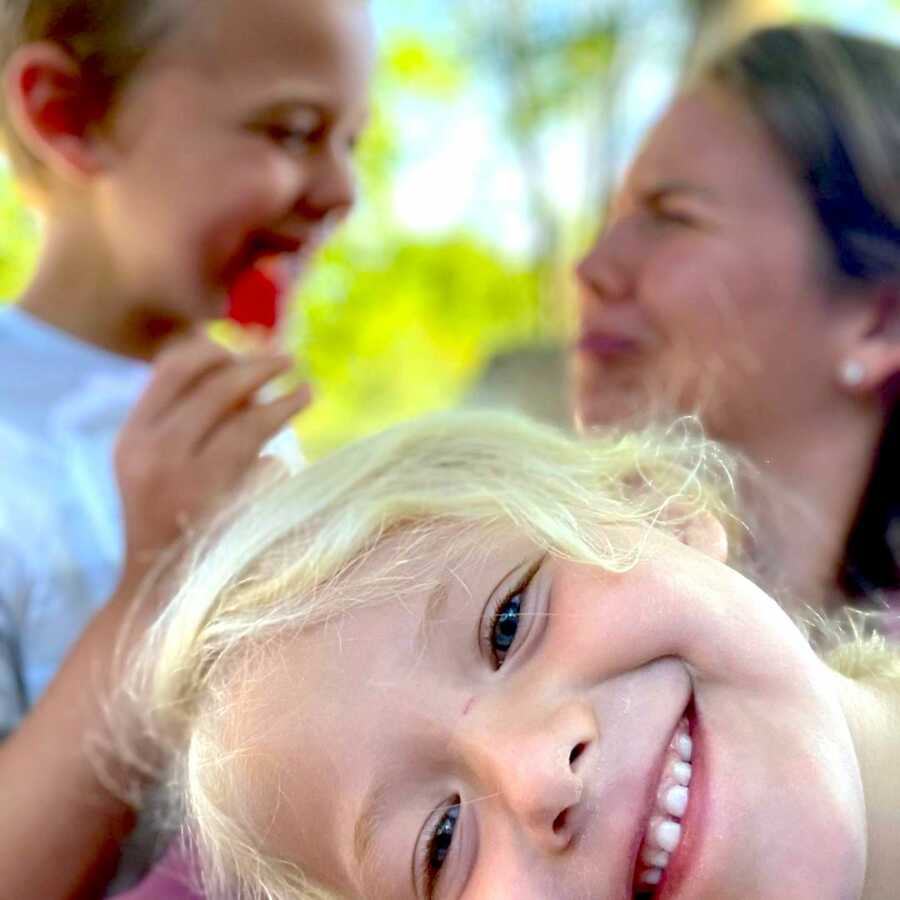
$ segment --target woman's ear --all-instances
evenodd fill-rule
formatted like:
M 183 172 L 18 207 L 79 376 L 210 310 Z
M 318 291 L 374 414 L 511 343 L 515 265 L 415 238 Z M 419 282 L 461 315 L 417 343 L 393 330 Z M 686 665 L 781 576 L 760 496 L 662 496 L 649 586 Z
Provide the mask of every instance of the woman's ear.
M 82 182 L 103 169 L 101 147 L 95 136 L 104 110 L 96 91 L 89 83 L 78 63 L 61 47 L 49 41 L 23 45 L 11 57 L 4 72 L 4 94 L 9 117 L 20 139 L 35 158 L 50 170 L 66 180 Z
M 840 383 L 845 390 L 855 394 L 868 394 L 879 389 L 900 372 L 900 284 L 886 282 L 876 287 L 874 296 L 869 302 L 870 313 L 861 319 L 845 350 L 839 367 L 838 376 Z
M 690 517 L 682 523 L 675 526 L 674 531 L 677 537 L 685 544 L 704 553 L 720 562 L 726 562 L 728 558 L 729 546 L 727 533 L 721 521 L 711 513 L 705 512 Z

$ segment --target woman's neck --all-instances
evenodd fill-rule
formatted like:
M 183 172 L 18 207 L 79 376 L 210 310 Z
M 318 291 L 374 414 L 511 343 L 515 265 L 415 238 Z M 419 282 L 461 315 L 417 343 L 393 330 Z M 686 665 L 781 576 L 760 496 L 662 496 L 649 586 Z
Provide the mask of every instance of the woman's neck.
M 900 881 L 900 754 L 900 678 L 884 679 L 876 682 L 852 681 L 837 675 L 838 689 L 858 758 L 865 796 L 867 829 L 867 861 L 865 887 L 861 900 L 893 900 L 897 895 L 897 886 Z
M 840 602 L 836 578 L 851 529 L 867 484 L 882 428 L 880 410 L 848 401 L 821 418 L 821 422 L 800 422 L 780 435 L 767 434 L 764 445 L 741 448 L 756 467 L 745 483 L 760 579 L 787 601 L 828 607 Z
M 104 252 L 102 239 L 77 221 L 54 221 L 48 226 L 36 272 L 20 299 L 19 305 L 32 316 L 85 342 L 123 356 L 146 360 L 154 359 L 161 347 L 174 334 L 171 327 L 154 328 L 140 313 L 140 305 L 124 285 Z

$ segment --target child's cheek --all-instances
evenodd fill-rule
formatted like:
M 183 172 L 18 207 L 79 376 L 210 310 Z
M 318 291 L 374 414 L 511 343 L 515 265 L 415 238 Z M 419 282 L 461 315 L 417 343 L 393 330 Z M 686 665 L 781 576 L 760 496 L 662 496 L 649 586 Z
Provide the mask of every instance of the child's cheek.
M 235 188 L 239 184 L 240 188 L 232 193 L 231 214 L 235 225 L 242 227 L 248 222 L 255 223 L 256 227 L 269 227 L 280 223 L 289 216 L 302 189 L 302 180 L 299 176 L 297 163 L 289 160 L 284 153 L 273 149 L 268 153 L 256 155 L 253 161 L 241 168 L 240 175 L 235 174 Z

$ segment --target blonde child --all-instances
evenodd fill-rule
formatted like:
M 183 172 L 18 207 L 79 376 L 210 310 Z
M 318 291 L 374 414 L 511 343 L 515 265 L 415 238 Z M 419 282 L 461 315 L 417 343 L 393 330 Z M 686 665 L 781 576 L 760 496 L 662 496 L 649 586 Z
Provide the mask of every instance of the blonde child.
M 290 898 L 653 900 L 889 900 L 900 876 L 895 840 L 900 783 L 895 762 L 900 659 L 877 638 L 858 638 L 832 652 L 827 666 L 777 603 L 725 563 L 729 469 L 712 446 L 676 435 L 577 440 L 525 421 L 492 413 L 449 416 L 412 423 L 352 446 L 277 485 L 213 530 L 182 588 L 153 628 L 138 668 L 137 695 L 157 739 L 172 752 L 172 781 L 205 864 L 207 882 L 228 896 Z
M 235 289 L 259 272 L 285 297 L 312 251 L 351 208 L 354 198 L 352 147 L 365 122 L 372 33 L 365 4 L 356 0 L 258 0 L 7 0 L 0 7 L 0 62 L 3 68 L 2 130 L 17 176 L 43 216 L 43 245 L 36 273 L 17 304 L 0 312 L 0 347 L 7 385 L 0 394 L 0 718 L 0 895 L 49 898 L 87 895 L 105 880 L 129 817 L 92 780 L 77 738 L 95 712 L 76 711 L 75 697 L 93 694 L 92 668 L 104 685 L 113 646 L 136 579 L 172 532 L 169 526 L 236 481 L 267 437 L 309 401 L 304 388 L 262 407 L 252 404 L 256 389 L 286 369 L 287 362 L 270 351 L 235 359 L 200 343 L 161 369 L 157 386 L 142 402 L 157 409 L 131 430 L 131 450 L 121 457 L 136 463 L 148 502 L 121 503 L 113 470 L 113 443 L 150 379 L 150 365 L 166 344 L 225 314 Z M 148 442 L 134 437 L 162 422 L 168 429 Z M 194 439 L 198 457 L 178 457 L 186 439 Z

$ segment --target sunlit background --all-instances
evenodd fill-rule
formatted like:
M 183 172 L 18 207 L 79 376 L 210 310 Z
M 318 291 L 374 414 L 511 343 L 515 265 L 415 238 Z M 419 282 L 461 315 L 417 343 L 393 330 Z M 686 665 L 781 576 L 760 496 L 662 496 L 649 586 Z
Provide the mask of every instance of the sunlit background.
M 604 199 L 692 56 L 756 23 L 802 17 L 835 23 L 854 30 L 900 40 L 900 0 L 565 0 L 374 0 L 382 51 L 372 127 L 359 152 L 364 196 L 356 214 L 320 260 L 297 299 L 286 339 L 316 386 L 317 402 L 297 423 L 308 453 L 313 457 L 351 438 L 415 414 L 464 402 L 492 402 L 519 391 L 538 414 L 565 416 L 560 358 L 572 321 L 571 265 L 602 218 Z M 0 297 L 14 300 L 34 262 L 40 227 L 22 206 L 5 168 L 0 173 Z

